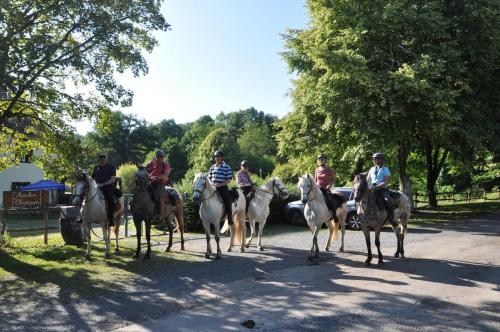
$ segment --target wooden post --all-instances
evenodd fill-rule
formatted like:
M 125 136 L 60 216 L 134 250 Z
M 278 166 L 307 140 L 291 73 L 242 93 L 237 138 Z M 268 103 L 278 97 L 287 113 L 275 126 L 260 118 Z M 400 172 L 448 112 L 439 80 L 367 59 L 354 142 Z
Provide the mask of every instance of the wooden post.
M 46 204 L 44 207 L 44 242 L 47 246 L 48 242 L 48 211 L 49 213 L 48 207 Z
M 129 202 L 129 198 L 127 195 L 124 200 L 124 209 L 125 227 L 125 238 L 128 238 L 128 218 Z
M 0 231 L 1 231 L 0 235 L 5 235 L 7 231 L 7 226 L 6 219 L 4 213 L 5 215 L 5 210 L 3 209 L 1 210 L 0 211 Z

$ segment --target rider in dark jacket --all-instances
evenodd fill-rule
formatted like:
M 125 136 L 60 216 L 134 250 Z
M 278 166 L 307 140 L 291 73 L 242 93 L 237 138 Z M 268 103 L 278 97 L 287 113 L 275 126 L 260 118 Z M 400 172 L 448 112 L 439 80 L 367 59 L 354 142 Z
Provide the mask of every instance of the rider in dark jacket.
M 110 225 L 114 225 L 113 217 L 114 203 L 114 197 L 113 192 L 114 186 L 116 179 L 116 167 L 108 162 L 108 158 L 106 153 L 101 153 L 99 156 L 99 164 L 95 166 L 92 174 L 92 178 L 96 181 L 98 187 L 103 194 L 106 201 L 107 207 L 107 214 L 108 220 Z

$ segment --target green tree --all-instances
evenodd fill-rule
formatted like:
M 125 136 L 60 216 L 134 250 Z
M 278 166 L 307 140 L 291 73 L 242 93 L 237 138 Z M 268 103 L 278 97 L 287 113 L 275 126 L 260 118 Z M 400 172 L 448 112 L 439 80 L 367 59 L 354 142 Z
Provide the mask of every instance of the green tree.
M 237 140 L 240 152 L 241 158 L 249 161 L 253 172 L 260 175 L 261 171 L 263 177 L 270 175 L 274 168 L 276 162 L 275 157 L 277 150 L 277 145 L 272 136 L 269 127 L 261 125 L 257 123 L 248 123 L 244 128 L 243 132 Z
M 427 188 L 431 205 L 435 183 L 453 143 L 457 137 L 468 137 L 490 111 L 492 102 L 482 104 L 488 111 L 484 112 L 477 102 L 481 93 L 470 84 L 471 80 L 466 73 L 471 65 L 466 59 L 472 46 L 466 43 L 476 32 L 467 32 L 462 23 L 472 21 L 487 37 L 475 42 L 472 47 L 486 49 L 487 60 L 474 77 L 479 80 L 482 75 L 491 80 L 498 68 L 498 26 L 494 23 L 498 13 L 498 2 L 452 1 L 371 1 L 309 0 L 308 5 L 311 16 L 310 28 L 303 30 L 291 30 L 284 36 L 287 50 L 284 54 L 291 70 L 298 74 L 292 94 L 295 111 L 281 122 L 283 129 L 278 136 L 280 154 L 300 159 L 302 151 L 328 150 L 338 162 L 347 161 L 357 168 L 374 150 L 385 150 L 396 157 L 401 189 L 412 197 L 407 162 L 411 151 L 425 151 L 428 167 Z M 476 104 L 469 103 L 467 107 L 456 107 L 463 99 L 474 100 Z M 456 15 L 457 7 L 465 8 Z M 473 121 L 469 127 L 467 120 Z
M 7 0 L 0 4 L 0 132 L 16 140 L 24 139 L 18 130 L 7 130 L 7 124 L 12 121 L 17 122 L 30 118 L 30 128 L 38 133 L 46 132 L 56 136 L 58 141 L 66 139 L 69 128 L 68 120 L 98 117 L 104 105 L 129 105 L 133 94 L 115 82 L 113 73 L 129 70 L 136 76 L 147 73 L 148 68 L 142 52 L 150 52 L 158 43 L 151 33 L 156 30 L 166 31 L 169 27 L 160 11 L 161 1 L 149 0 L 98 1 L 94 0 L 68 1 L 24 0 L 17 1 Z M 84 93 L 81 86 L 88 86 L 99 94 Z M 40 139 L 42 135 L 34 135 L 27 140 L 38 140 L 45 145 Z M 73 153 L 80 153 L 76 148 Z
M 224 158 L 226 163 L 231 166 L 233 171 L 237 169 L 236 167 L 239 163 L 240 155 L 238 146 L 227 130 L 223 128 L 216 128 L 210 132 L 197 149 L 193 168 L 195 172 L 207 172 L 210 167 L 213 163 L 213 154 L 216 150 L 220 150 L 224 151 Z
M 128 194 L 132 194 L 134 189 L 135 174 L 137 170 L 137 168 L 135 164 L 130 163 L 121 164 L 117 171 L 117 176 L 121 178 L 122 184 L 122 189 L 123 193 Z

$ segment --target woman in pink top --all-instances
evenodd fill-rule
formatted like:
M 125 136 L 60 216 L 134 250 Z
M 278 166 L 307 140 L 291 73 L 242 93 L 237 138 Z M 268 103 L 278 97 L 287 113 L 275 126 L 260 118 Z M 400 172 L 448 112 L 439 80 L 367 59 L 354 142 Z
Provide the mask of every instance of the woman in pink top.
M 327 207 L 335 212 L 332 201 L 331 196 L 331 189 L 334 185 L 336 179 L 334 170 L 326 165 L 326 157 L 324 154 L 320 154 L 317 158 L 318 166 L 315 171 L 315 181 L 316 183 L 323 193 Z

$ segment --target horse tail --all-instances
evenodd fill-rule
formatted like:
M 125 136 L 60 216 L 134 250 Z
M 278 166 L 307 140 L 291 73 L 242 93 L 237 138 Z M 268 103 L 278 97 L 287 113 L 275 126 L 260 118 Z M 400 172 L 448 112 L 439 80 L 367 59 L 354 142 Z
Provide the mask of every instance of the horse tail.
M 334 231 L 332 236 L 333 236 L 332 240 L 334 241 L 338 239 L 339 225 L 340 223 L 338 222 L 334 222 Z
M 234 227 L 235 232 L 234 237 L 234 243 L 235 245 L 239 245 L 241 244 L 243 240 L 242 235 L 242 229 L 241 225 L 239 221 L 239 217 L 235 220 L 234 224 L 235 228 Z
M 229 224 L 227 219 L 226 219 L 222 228 L 220 232 L 221 233 L 226 233 L 229 229 Z

